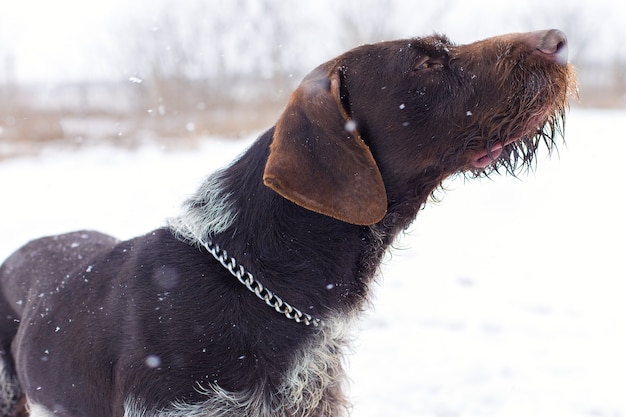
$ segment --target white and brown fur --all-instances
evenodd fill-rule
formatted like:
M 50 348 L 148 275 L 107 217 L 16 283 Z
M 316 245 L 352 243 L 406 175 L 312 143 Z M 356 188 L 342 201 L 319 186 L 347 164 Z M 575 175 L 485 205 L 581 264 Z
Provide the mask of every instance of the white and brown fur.
M 342 358 L 349 341 L 348 328 L 364 307 L 383 254 L 400 231 L 407 228 L 429 196 L 446 177 L 459 173 L 478 174 L 529 166 L 540 140 L 551 146 L 562 119 L 573 77 L 567 58 L 565 37 L 559 30 L 502 36 L 458 47 L 441 35 L 360 46 L 322 65 L 307 76 L 292 96 L 281 118 L 230 166 L 210 176 L 169 226 L 124 242 L 97 232 L 85 231 L 38 239 L 22 247 L 0 267 L 0 415 L 12 416 L 19 412 L 19 400 L 25 398 L 30 416 L 103 417 L 327 417 L 347 414 Z M 209 239 L 218 244 L 268 288 L 290 304 L 323 321 L 321 326 L 306 326 L 276 312 L 245 287 L 204 248 Z

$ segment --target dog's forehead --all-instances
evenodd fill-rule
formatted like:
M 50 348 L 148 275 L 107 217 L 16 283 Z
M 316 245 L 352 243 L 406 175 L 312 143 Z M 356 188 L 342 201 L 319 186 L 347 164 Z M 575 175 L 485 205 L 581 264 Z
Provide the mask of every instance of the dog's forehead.
M 350 50 L 321 66 L 317 70 L 322 68 L 337 67 L 343 68 L 345 74 L 366 72 L 371 75 L 378 74 L 385 77 L 391 74 L 403 74 L 410 70 L 417 60 L 425 56 L 432 58 L 440 58 L 444 59 L 450 55 L 450 50 L 454 45 L 445 35 L 434 35 L 426 37 L 403 39 L 362 45 Z M 362 78 L 358 82 L 365 82 Z
M 444 35 L 431 35 L 433 36 L 411 38 L 382 42 L 365 46 L 369 56 L 375 55 L 383 60 L 394 59 L 411 58 L 424 56 L 435 57 L 441 57 L 450 54 L 450 48 L 455 45 Z M 358 49 L 353 50 L 359 52 Z
M 409 39 L 410 47 L 414 49 L 420 50 L 429 55 L 444 55 L 450 53 L 450 47 L 454 46 L 454 45 L 447 36 L 440 34 L 436 34 L 434 35 L 425 37 Z

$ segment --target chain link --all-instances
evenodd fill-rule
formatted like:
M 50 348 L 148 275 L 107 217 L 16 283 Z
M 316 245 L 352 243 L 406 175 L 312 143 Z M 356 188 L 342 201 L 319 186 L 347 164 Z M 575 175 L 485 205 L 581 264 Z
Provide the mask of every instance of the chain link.
M 226 250 L 221 249 L 219 245 L 209 241 L 200 240 L 202 246 L 242 284 L 250 291 L 272 308 L 277 312 L 282 314 L 287 318 L 306 325 L 317 327 L 323 323 L 320 319 L 315 318 L 282 300 L 281 298 L 265 287 L 258 281 L 254 277 L 251 273 L 246 270 L 243 265 L 238 264 L 235 258 L 229 256 Z

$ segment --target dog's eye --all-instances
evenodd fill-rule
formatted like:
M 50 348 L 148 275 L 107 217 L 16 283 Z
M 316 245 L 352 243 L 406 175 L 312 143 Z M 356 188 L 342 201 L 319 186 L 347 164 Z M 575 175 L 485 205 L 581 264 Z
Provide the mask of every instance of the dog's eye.
M 426 56 L 416 63 L 412 71 L 415 72 L 426 70 L 434 70 L 443 68 L 443 64 L 441 61 Z

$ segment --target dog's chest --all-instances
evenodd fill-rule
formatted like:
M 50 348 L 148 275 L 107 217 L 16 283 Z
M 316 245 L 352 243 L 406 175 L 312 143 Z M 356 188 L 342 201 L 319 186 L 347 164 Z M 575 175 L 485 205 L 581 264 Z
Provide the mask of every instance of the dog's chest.
M 134 398 L 128 398 L 125 403 L 125 417 L 260 417 L 336 417 L 344 415 L 348 405 L 343 392 L 344 373 L 342 364 L 344 351 L 348 342 L 349 323 L 353 320 L 342 318 L 336 318 L 325 321 L 320 330 L 296 352 L 293 362 L 288 368 L 278 389 L 270 392 L 267 386 L 259 381 L 259 385 L 246 392 L 229 392 L 217 385 L 198 387 L 205 400 L 191 404 L 187 403 L 176 403 L 164 410 L 147 410 Z

